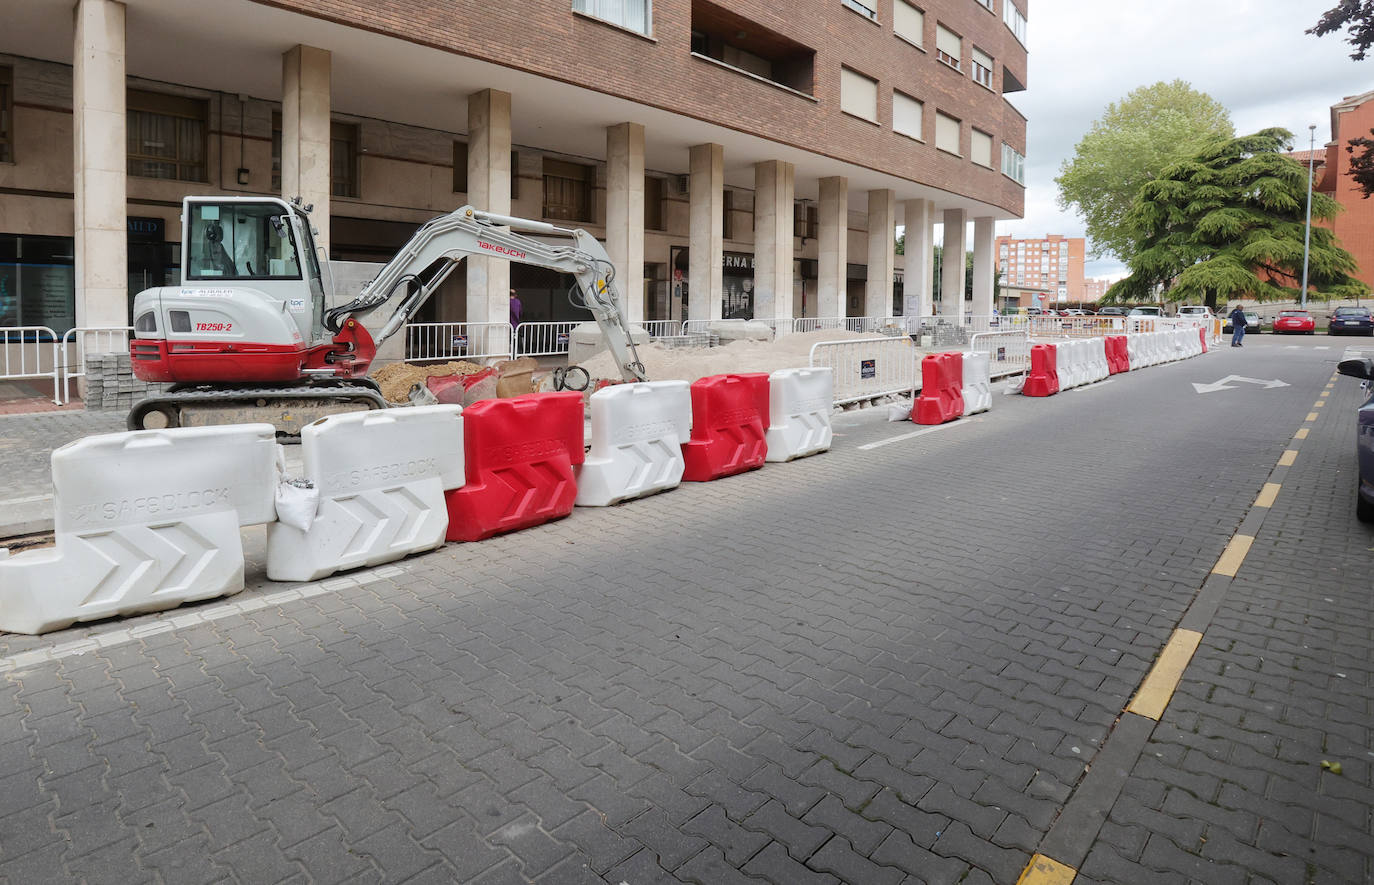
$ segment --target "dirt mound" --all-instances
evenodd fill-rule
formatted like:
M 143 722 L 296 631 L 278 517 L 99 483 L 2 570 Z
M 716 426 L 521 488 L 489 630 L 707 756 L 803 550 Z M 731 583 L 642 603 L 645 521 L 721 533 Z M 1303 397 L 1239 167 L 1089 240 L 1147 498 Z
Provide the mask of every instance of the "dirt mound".
M 403 363 L 390 363 L 380 368 L 372 375 L 372 379 L 378 383 L 384 397 L 389 403 L 407 403 L 410 389 L 415 384 L 425 385 L 425 378 L 475 374 L 485 368 L 472 362 L 456 361 L 440 364 L 418 365 Z

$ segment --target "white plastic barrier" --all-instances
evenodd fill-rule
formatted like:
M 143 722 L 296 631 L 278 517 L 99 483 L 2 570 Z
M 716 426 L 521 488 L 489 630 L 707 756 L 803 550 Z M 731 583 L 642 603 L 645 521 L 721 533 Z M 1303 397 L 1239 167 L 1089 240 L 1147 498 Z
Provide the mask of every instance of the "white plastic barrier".
M 964 401 L 964 416 L 989 410 L 992 403 L 990 380 L 991 362 L 989 353 L 981 351 L 963 353 L 962 376 L 962 397 Z
M 822 452 L 830 448 L 833 438 L 830 417 L 832 409 L 834 372 L 829 366 L 778 370 L 770 374 L 769 405 L 769 428 L 766 434 L 767 448 L 766 461 L 781 462 Z
M 1126 336 L 1129 366 L 1132 371 L 1142 368 L 1146 365 L 1143 344 L 1143 336 L 1138 334 L 1130 334 Z
M 65 445 L 52 453 L 55 521 L 55 547 L 11 555 L 0 549 L 0 630 L 24 633 L 43 633 L 86 620 L 171 608 L 186 602 L 235 593 L 244 589 L 244 565 L 240 526 L 270 522 L 275 518 L 274 495 L 275 430 L 268 424 L 253 424 L 116 433 L 89 437 Z
M 1098 338 L 1087 339 L 1090 375 L 1089 379 L 1090 383 L 1105 380 L 1111 375 L 1106 353 L 1105 338 L 1097 337 Z
M 690 440 L 691 418 L 690 386 L 686 381 L 661 381 L 607 387 L 591 395 L 591 448 L 582 465 L 575 467 L 578 488 L 575 503 L 579 506 L 607 506 L 621 501 L 657 493 L 678 486 L 685 468 L 681 445 Z
M 303 526 L 274 522 L 267 529 L 267 576 L 276 581 L 311 581 L 345 569 L 381 564 L 442 546 L 449 521 L 443 491 L 464 485 L 464 454 L 461 409 L 451 404 L 413 408 L 347 413 L 329 416 L 304 427 L 301 442 L 304 478 L 312 482 L 320 498 L 312 521 Z
M 1068 389 L 1078 387 L 1087 383 L 1089 372 L 1087 363 L 1088 351 L 1086 339 L 1074 339 L 1057 343 L 1059 375 L 1061 382 L 1061 389 Z

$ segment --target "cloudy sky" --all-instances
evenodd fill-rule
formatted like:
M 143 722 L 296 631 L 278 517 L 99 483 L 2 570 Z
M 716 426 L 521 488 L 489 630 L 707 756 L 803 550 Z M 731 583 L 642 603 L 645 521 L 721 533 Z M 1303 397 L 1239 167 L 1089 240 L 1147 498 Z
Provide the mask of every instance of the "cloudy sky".
M 1330 105 L 1347 96 L 1374 90 L 1374 56 L 1363 62 L 1352 62 L 1343 35 L 1311 36 L 1304 33 L 1338 0 L 1155 0 L 1139 4 L 1106 0 L 1030 0 L 1028 20 L 1029 88 L 1009 98 L 1028 118 L 1027 183 L 1024 220 L 998 223 L 998 234 L 1035 238 L 1051 233 L 1084 236 L 1083 222 L 1075 213 L 1058 209 L 1055 178 L 1063 161 L 1072 157 L 1076 144 L 1107 106 L 1139 86 L 1181 78 L 1227 107 L 1238 134 L 1276 125 L 1295 133 L 1295 148 L 1307 148 L 1309 125 L 1316 124 L 1316 144 L 1321 147 L 1330 137 Z M 1120 277 L 1125 270 L 1115 259 L 1089 260 L 1087 275 Z

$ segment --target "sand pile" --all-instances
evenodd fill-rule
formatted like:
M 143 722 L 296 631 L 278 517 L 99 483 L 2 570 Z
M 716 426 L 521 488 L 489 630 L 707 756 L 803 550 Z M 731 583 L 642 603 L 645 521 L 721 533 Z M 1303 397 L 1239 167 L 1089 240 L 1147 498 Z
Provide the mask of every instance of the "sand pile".
M 810 348 L 818 342 L 880 337 L 873 334 L 831 330 L 815 332 L 785 335 L 771 342 L 742 340 L 712 348 L 668 348 L 653 342 L 639 346 L 638 352 L 649 380 L 684 380 L 690 382 L 712 375 L 732 373 L 767 372 L 788 368 L 808 367 Z M 581 364 L 594 379 L 620 379 L 620 373 L 608 351 L 603 351 Z
M 427 377 L 439 377 L 455 375 L 468 375 L 482 371 L 484 367 L 471 362 L 457 361 L 439 364 L 417 365 L 398 362 L 385 365 L 372 374 L 372 378 L 379 386 L 385 399 L 393 403 L 404 403 L 408 401 L 408 395 L 412 386 L 417 383 L 423 386 Z

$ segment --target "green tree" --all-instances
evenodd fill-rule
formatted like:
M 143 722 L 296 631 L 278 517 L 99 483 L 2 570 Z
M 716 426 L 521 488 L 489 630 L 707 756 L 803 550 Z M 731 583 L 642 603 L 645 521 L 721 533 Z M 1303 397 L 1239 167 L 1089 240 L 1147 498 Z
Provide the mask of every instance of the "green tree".
M 1164 286 L 1164 300 L 1204 303 L 1214 308 L 1232 299 L 1287 300 L 1298 299 L 1304 248 L 1307 167 L 1280 153 L 1290 148 L 1293 135 L 1282 128 L 1270 128 L 1248 136 L 1217 140 L 1193 156 L 1173 164 L 1143 186 L 1126 219 L 1133 236 L 1130 275 L 1109 288 L 1107 301 L 1152 301 L 1157 287 Z M 1355 259 L 1336 243 L 1331 229 L 1312 226 L 1309 277 L 1319 299 L 1354 297 L 1364 292 L 1363 286 L 1349 275 L 1357 269 Z M 1312 194 L 1313 221 L 1332 219 L 1341 207 L 1327 195 Z
M 1369 48 L 1374 42 L 1374 0 L 1342 0 L 1339 4 L 1324 13 L 1315 26 L 1306 32 L 1320 37 L 1344 29 L 1348 31 L 1347 42 L 1353 47 L 1350 58 L 1357 61 L 1365 59 Z
M 1360 187 L 1365 200 L 1374 195 L 1374 140 L 1366 137 L 1351 138 L 1346 148 L 1347 152 L 1351 154 L 1350 167 L 1347 173 Z M 1374 135 L 1373 129 L 1370 135 Z
M 1119 102 L 1111 103 L 1078 144 L 1073 159 L 1063 162 L 1057 179 L 1060 208 L 1074 208 L 1084 219 L 1092 253 L 1096 258 L 1108 253 L 1128 262 L 1133 248 L 1125 218 L 1140 187 L 1155 177 L 1169 163 L 1188 156 L 1216 137 L 1232 137 L 1235 132 L 1226 109 L 1209 96 L 1193 89 L 1183 80 L 1137 88 Z

